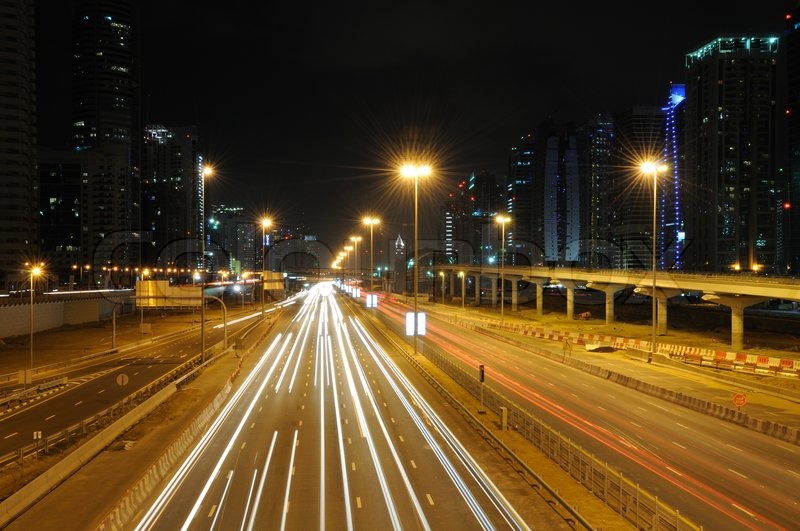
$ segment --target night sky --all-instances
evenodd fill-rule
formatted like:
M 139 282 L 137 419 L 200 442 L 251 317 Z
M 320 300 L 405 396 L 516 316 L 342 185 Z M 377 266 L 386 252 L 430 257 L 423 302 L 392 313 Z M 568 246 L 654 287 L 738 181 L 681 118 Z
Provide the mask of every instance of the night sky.
M 434 0 L 394 2 L 278 2 L 143 0 L 142 65 L 145 122 L 173 126 L 197 124 L 210 161 L 218 168 L 218 177 L 209 185 L 207 200 L 243 206 L 255 215 L 267 211 L 278 221 L 302 222 L 332 246 L 357 230 L 361 216 L 372 212 L 385 220 L 385 240 L 412 223 L 413 188 L 398 181 L 394 165 L 406 150 L 426 150 L 434 157 L 436 178 L 421 185 L 421 237 L 435 237 L 436 195 L 474 170 L 487 169 L 503 179 L 510 147 L 548 115 L 559 121 L 580 122 L 595 112 L 618 110 L 634 104 L 664 104 L 670 81 L 684 82 L 684 55 L 719 36 L 781 35 L 785 14 L 797 0 L 704 2 L 677 0 L 630 7 L 631 2 L 443 2 Z M 60 147 L 69 136 L 70 110 L 69 77 L 69 2 L 36 2 L 39 68 L 39 144 Z

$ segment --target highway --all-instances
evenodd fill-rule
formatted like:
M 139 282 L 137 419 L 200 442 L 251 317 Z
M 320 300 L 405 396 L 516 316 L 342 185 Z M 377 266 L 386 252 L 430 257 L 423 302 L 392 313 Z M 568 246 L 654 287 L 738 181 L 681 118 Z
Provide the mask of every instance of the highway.
M 137 529 L 404 529 L 487 529 L 498 528 L 527 529 L 525 523 L 424 398 L 410 383 L 391 359 L 398 355 L 376 341 L 358 318 L 342 305 L 329 283 L 313 287 L 296 306 L 292 323 L 268 344 L 255 366 L 170 479 L 137 517 Z
M 499 343 L 497 339 L 441 321 L 429 315 L 427 335 L 420 339 L 422 352 L 434 349 L 463 364 L 464 369 L 477 375 L 476 366 L 484 363 L 487 383 L 571 440 L 695 522 L 709 529 L 796 529 L 800 495 L 799 448 L 759 433 L 683 408 L 588 374 L 509 343 Z M 381 315 L 399 331 L 406 307 L 388 302 L 381 307 Z M 538 348 L 554 348 L 552 342 L 538 340 Z M 663 387 L 670 387 L 669 377 L 664 376 Z
M 0 413 L 0 457 L 14 458 L 14 452 L 32 443 L 33 431 L 40 431 L 43 439 L 59 433 L 104 410 L 150 384 L 177 367 L 198 356 L 200 347 L 198 333 L 188 333 L 96 359 L 51 376 L 66 377 L 67 383 L 50 393 L 41 393 L 21 407 Z M 207 344 L 222 340 L 223 332 L 221 326 L 213 323 L 207 326 Z M 241 316 L 229 323 L 229 335 L 252 321 Z M 253 318 L 260 317 L 261 312 L 248 312 Z

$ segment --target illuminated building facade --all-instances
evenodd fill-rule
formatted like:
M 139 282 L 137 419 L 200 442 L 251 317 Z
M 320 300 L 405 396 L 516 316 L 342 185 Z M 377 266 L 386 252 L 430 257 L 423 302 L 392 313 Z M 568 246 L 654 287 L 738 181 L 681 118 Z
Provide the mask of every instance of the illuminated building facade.
M 693 240 L 685 253 L 687 269 L 718 271 L 749 270 L 759 272 L 775 272 L 778 251 L 775 180 L 778 43 L 777 37 L 735 37 L 717 39 L 686 56 L 687 79 L 686 92 L 686 181 L 692 192 L 691 205 L 687 205 L 686 227 Z
M 87 253 L 93 254 L 99 242 L 109 234 L 125 231 L 130 235 L 111 261 L 120 264 L 138 265 L 139 243 L 132 239 L 139 234 L 141 209 L 138 171 L 142 128 L 139 123 L 139 80 L 135 4 L 130 0 L 76 0 L 74 10 L 72 41 L 73 45 L 72 86 L 72 146 L 76 151 L 93 153 L 87 159 L 89 165 L 83 182 L 87 223 L 82 243 Z
M 197 132 L 195 126 L 167 127 L 160 125 L 147 125 L 145 129 L 142 166 L 142 227 L 153 244 L 144 247 L 147 254 L 142 258 L 147 265 L 162 267 L 194 268 L 199 257 L 200 239 L 200 225 L 203 212 L 201 208 L 201 178 L 197 169 L 202 166 L 199 152 Z
M 0 89 L 3 110 L 0 114 L 0 181 L 0 290 L 18 287 L 15 281 L 24 282 L 25 277 L 24 263 L 38 258 L 37 224 L 36 133 L 36 90 L 34 24 L 34 9 L 32 0 L 19 0 L 0 3 L 0 46 L 3 56 L 3 67 L 0 71 Z
M 580 255 L 581 225 L 581 206 L 578 135 L 574 130 L 565 126 L 559 126 L 549 120 L 538 128 L 536 136 L 535 149 L 538 154 L 534 161 L 534 180 L 542 185 L 542 200 L 535 203 L 541 204 L 542 236 L 540 243 L 544 252 L 544 259 L 549 263 L 567 263 L 578 262 Z
M 658 265 L 661 270 L 683 269 L 683 256 L 686 240 L 686 233 L 683 219 L 682 182 L 685 156 L 684 151 L 684 124 L 685 84 L 671 84 L 667 105 L 663 109 L 665 113 L 665 138 L 664 161 L 668 168 L 659 184 L 659 194 L 660 208 L 658 213 L 660 232 L 658 240 Z
M 614 115 L 615 139 L 612 152 L 612 167 L 610 188 L 612 192 L 608 206 L 612 240 L 619 250 L 620 262 L 617 266 L 628 269 L 650 269 L 652 262 L 652 223 L 653 215 L 652 176 L 641 175 L 640 165 L 644 159 L 662 160 L 664 151 L 665 113 L 659 106 L 637 105 Z M 663 184 L 663 175 L 659 175 L 659 182 Z M 664 210 L 662 201 L 659 209 Z
M 800 272 L 800 6 L 785 15 L 786 29 L 783 45 L 786 53 L 787 93 L 787 106 L 784 112 L 787 126 L 788 160 L 788 200 L 781 206 L 788 217 L 787 230 L 787 254 L 786 267 L 790 275 L 797 276 Z
M 536 181 L 534 175 L 535 148 L 533 135 L 529 133 L 521 139 L 519 145 L 512 149 L 509 159 L 509 170 L 506 186 L 506 195 L 507 211 L 512 220 L 506 228 L 506 232 L 509 240 L 516 240 L 520 242 L 531 242 L 537 245 L 542 245 L 543 223 L 542 208 L 543 192 L 541 183 Z
M 599 114 L 592 117 L 579 131 L 581 138 L 581 166 L 585 168 L 585 173 L 582 177 L 580 190 L 581 196 L 580 203 L 585 206 L 581 210 L 581 251 L 580 260 L 583 265 L 594 268 L 608 268 L 619 263 L 619 259 L 616 246 L 611 244 L 611 221 L 608 217 L 613 213 L 606 207 L 610 203 L 612 168 L 612 149 L 614 141 L 614 129 L 613 118 L 608 114 Z

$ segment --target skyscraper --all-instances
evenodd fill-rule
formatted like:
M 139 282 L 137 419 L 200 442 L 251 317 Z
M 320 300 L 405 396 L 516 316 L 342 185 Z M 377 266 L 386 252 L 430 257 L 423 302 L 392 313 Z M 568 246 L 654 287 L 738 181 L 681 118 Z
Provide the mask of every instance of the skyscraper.
M 691 195 L 686 225 L 694 240 L 687 250 L 687 265 L 693 269 L 725 271 L 746 270 L 771 272 L 776 270 L 777 237 L 775 159 L 778 41 L 777 37 L 730 37 L 716 39 L 686 56 L 687 77 L 686 92 L 686 177 Z
M 612 168 L 612 150 L 614 139 L 614 126 L 612 116 L 605 114 L 598 114 L 590 119 L 581 129 L 582 141 L 578 144 L 583 146 L 580 154 L 581 164 L 585 168 L 580 191 L 582 208 L 581 229 L 582 242 L 581 249 L 581 262 L 588 267 L 610 267 L 619 263 L 615 245 L 611 245 L 611 211 L 607 208 L 610 203 Z
M 684 117 L 685 101 L 685 84 L 671 84 L 667 104 L 664 108 L 665 116 L 665 141 L 664 158 L 667 168 L 659 185 L 659 219 L 658 252 L 659 268 L 664 270 L 683 269 L 683 256 L 686 240 L 684 221 L 683 186 L 683 178 L 685 163 L 685 121 Z
M 653 189 L 652 176 L 641 175 L 640 164 L 647 159 L 664 162 L 664 146 L 665 114 L 661 107 L 650 105 L 637 105 L 614 115 L 615 138 L 612 157 L 612 198 L 608 205 L 610 218 L 612 238 L 620 250 L 621 262 L 619 266 L 626 268 L 649 269 L 652 258 L 652 245 Z M 659 174 L 659 187 L 663 188 L 663 174 Z M 663 210 L 663 201 L 659 206 L 659 211 Z
M 515 240 L 521 242 L 530 242 L 535 245 L 541 247 L 543 238 L 543 219 L 542 214 L 543 190 L 541 182 L 537 182 L 534 176 L 534 164 L 535 156 L 534 137 L 530 133 L 521 138 L 519 145 L 512 148 L 509 160 L 509 171 L 506 184 L 506 197 L 507 209 L 512 221 L 506 230 L 509 240 Z
M 541 216 L 543 223 L 542 243 L 546 262 L 558 263 L 577 262 L 580 256 L 581 222 L 579 151 L 577 131 L 568 126 L 560 126 L 549 120 L 538 128 L 536 138 L 536 151 L 538 155 L 534 160 L 534 178 L 536 182 L 542 182 L 543 199 L 534 203 L 541 204 Z
M 144 257 L 146 264 L 167 267 L 196 268 L 200 245 L 200 209 L 198 189 L 201 177 L 198 173 L 200 161 L 196 128 L 192 126 L 170 127 L 159 125 L 148 125 L 145 129 L 145 135 L 142 165 L 142 229 L 150 232 L 153 245 L 146 247 L 147 253 Z
M 783 205 L 784 211 L 789 216 L 787 265 L 791 274 L 796 275 L 800 273 L 800 6 L 785 15 L 787 29 L 783 40 L 784 44 L 786 61 L 785 70 L 787 74 L 787 106 L 784 112 L 787 124 L 788 162 L 788 201 Z
M 12 0 L 0 3 L 0 47 L 3 51 L 3 67 L 0 72 L 0 151 L 3 155 L 0 159 L 0 290 L 8 289 L 15 280 L 24 280 L 26 276 L 23 271 L 25 261 L 38 260 L 37 223 L 36 135 L 35 113 L 36 108 L 33 0 Z
M 138 182 L 139 155 L 141 132 L 138 113 L 139 103 L 139 71 L 134 6 L 133 0 L 76 0 L 73 24 L 73 98 L 72 143 L 75 150 L 88 153 L 86 160 L 95 169 L 88 173 L 83 185 L 88 202 L 83 205 L 93 220 L 87 227 L 82 245 L 92 252 L 97 244 L 107 235 L 119 231 L 133 232 L 139 229 L 140 204 Z M 132 262 L 139 246 L 134 242 L 122 248 L 112 260 L 119 262 Z M 99 257 L 106 262 L 109 257 Z

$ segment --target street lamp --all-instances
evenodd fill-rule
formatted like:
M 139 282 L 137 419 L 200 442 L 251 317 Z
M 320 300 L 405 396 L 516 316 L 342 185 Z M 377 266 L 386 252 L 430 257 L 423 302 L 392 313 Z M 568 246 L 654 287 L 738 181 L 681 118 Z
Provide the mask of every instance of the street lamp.
M 202 168 L 201 177 L 201 225 L 200 229 L 201 241 L 200 295 L 201 309 L 201 325 L 200 329 L 201 339 L 201 361 L 205 363 L 205 295 L 204 290 L 206 270 L 205 251 L 205 179 L 213 175 L 214 171 L 213 167 L 206 165 Z
M 651 350 L 648 357 L 648 363 L 652 362 L 652 360 L 656 352 L 657 328 L 657 306 L 656 289 L 657 247 L 657 225 L 656 221 L 657 217 L 657 194 L 658 172 L 667 170 L 667 166 L 663 164 L 650 161 L 646 161 L 641 164 L 640 170 L 643 174 L 648 175 L 652 174 L 653 182 L 652 194 L 653 198 L 652 219 L 652 314 L 652 331 Z
M 442 304 L 445 304 L 445 274 L 442 270 L 441 272 L 440 270 L 439 275 L 441 279 L 441 284 L 442 300 Z
M 418 233 L 418 206 L 419 184 L 419 178 L 430 176 L 432 172 L 430 165 L 425 165 L 405 164 L 401 169 L 401 176 L 405 178 L 409 178 L 414 180 L 414 245 L 413 272 L 413 284 L 414 308 L 413 331 L 414 355 L 417 355 L 417 332 L 418 318 L 417 303 L 419 284 L 419 251 L 418 246 L 419 242 Z
M 266 238 L 265 233 L 267 228 L 268 228 L 272 225 L 272 221 L 268 218 L 264 218 L 261 222 L 262 232 L 262 263 L 261 286 L 262 319 L 265 315 L 265 287 L 264 283 L 265 271 L 265 256 Z
M 501 224 L 501 269 L 500 284 L 501 288 L 500 291 L 501 313 L 501 322 L 504 318 L 504 278 L 505 256 L 505 227 L 506 223 L 511 221 L 510 217 L 506 215 L 497 215 L 495 221 Z
M 350 240 L 354 242 L 354 265 L 355 275 L 358 283 L 360 283 L 360 265 L 359 260 L 358 243 L 363 239 L 359 236 L 351 236 Z
M 30 371 L 31 369 L 30 378 L 32 384 L 33 372 L 33 354 L 34 332 L 34 308 L 35 278 L 39 277 L 42 273 L 42 263 L 36 264 L 29 263 L 27 264 L 30 268 Z
M 380 224 L 380 219 L 373 217 L 366 217 L 362 219 L 363 223 L 369 226 L 370 232 L 370 284 L 369 288 L 371 292 L 373 289 L 374 267 L 374 261 L 373 238 L 373 229 L 375 225 Z
M 346 254 L 345 261 L 345 273 L 348 277 L 351 273 L 350 272 L 350 265 L 351 267 L 350 258 L 350 251 L 354 250 L 352 245 L 347 245 L 343 247 Z
M 461 292 L 462 308 L 462 312 L 465 308 L 465 284 L 466 276 L 464 271 L 460 271 L 458 275 L 461 279 Z

